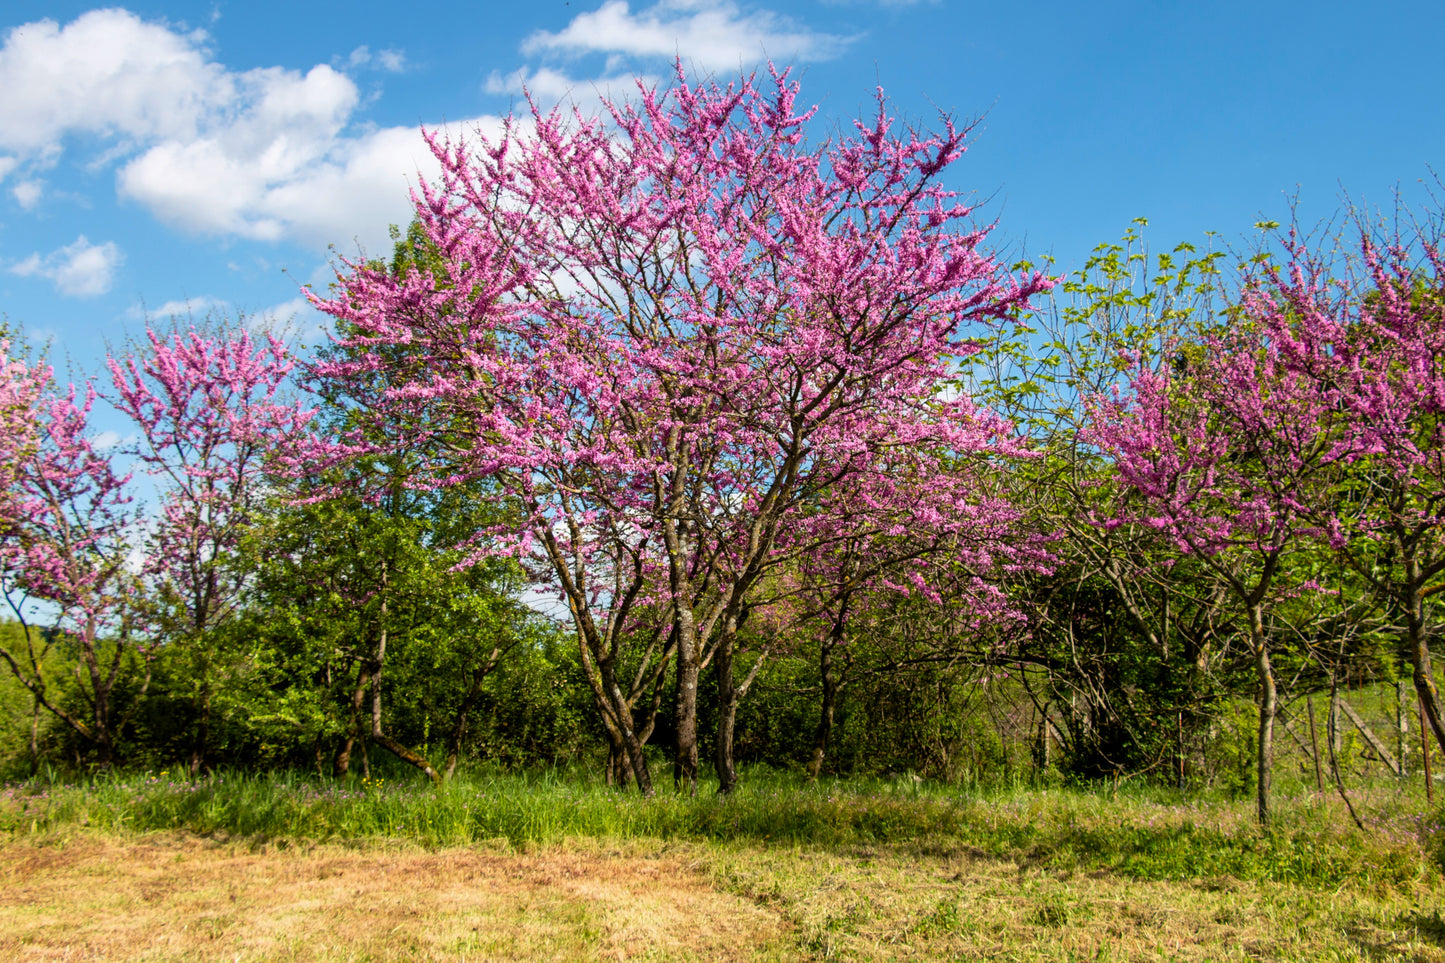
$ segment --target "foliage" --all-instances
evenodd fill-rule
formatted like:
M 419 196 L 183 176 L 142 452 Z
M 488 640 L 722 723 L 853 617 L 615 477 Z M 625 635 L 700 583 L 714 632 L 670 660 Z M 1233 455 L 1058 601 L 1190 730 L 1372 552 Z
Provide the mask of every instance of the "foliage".
M 984 453 L 1008 446 L 1002 425 L 962 398 L 942 399 L 952 359 L 974 348 L 967 339 L 1047 285 L 1040 276 L 1011 277 L 981 251 L 984 231 L 961 228 L 972 212 L 939 184 L 939 174 L 963 153 L 965 133 L 945 117 L 937 135 L 897 127 L 880 94 L 877 120 L 819 149 L 804 143 L 812 111 L 794 113 L 798 86 L 776 71 L 766 92 L 747 77 L 728 87 L 688 83 L 680 68 L 671 89 L 640 89 L 638 102 L 607 104 L 609 123 L 536 112 L 525 137 L 510 123 L 497 143 L 430 140 L 443 174 L 417 194 L 417 215 L 428 249 L 442 256 L 443 270 L 347 264 L 336 296 L 313 301 L 353 332 L 350 358 L 320 367 L 322 376 L 344 382 L 386 370 L 390 383 L 334 454 L 423 448 L 430 458 L 417 482 L 441 488 L 479 477 L 493 478 L 521 510 L 516 523 L 498 528 L 491 551 L 511 551 L 547 572 L 572 614 L 594 700 L 612 748 L 645 793 L 652 789 L 633 716 L 654 675 L 629 688 L 618 666 L 625 640 L 665 635 L 676 656 L 677 763 L 686 783 L 696 780 L 696 697 L 700 666 L 716 657 L 724 721 L 736 703 L 729 670 L 736 634 L 760 584 L 822 526 L 813 499 L 830 490 L 855 487 L 854 507 L 908 505 L 942 525 L 970 498 L 967 483 L 939 466 L 942 453 Z M 454 438 L 448 446 L 430 445 L 428 431 Z M 897 471 L 911 461 L 906 489 Z
M 135 580 L 127 565 L 135 522 L 128 481 L 92 443 L 86 429 L 97 394 L 90 384 L 58 388 L 48 365 L 6 361 L 0 356 L 4 417 L 20 421 L 23 430 L 6 438 L 10 450 L 0 529 L 0 589 L 14 617 L 26 627 L 16 648 L 0 647 L 0 655 L 13 675 L 45 709 L 91 746 L 105 765 L 116 761 L 116 738 L 134 704 L 120 701 L 126 673 L 136 668 L 132 655 L 141 653 L 141 674 L 146 674 L 150 645 L 133 619 Z M 65 707 L 45 674 L 48 651 L 57 634 L 28 632 L 34 602 L 52 614 L 53 628 L 76 645 L 82 706 Z

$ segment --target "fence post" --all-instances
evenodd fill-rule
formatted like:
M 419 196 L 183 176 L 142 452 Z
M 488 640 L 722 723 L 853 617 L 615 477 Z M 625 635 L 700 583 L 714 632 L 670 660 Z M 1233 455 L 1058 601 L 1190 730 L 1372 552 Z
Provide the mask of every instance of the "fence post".
M 1327 725 L 1329 744 L 1334 757 L 1338 760 L 1342 752 L 1342 725 L 1340 719 L 1339 698 L 1337 690 L 1332 691 L 1330 708 Z
M 1306 701 L 1310 732 L 1313 762 L 1318 791 L 1323 792 L 1323 785 L 1316 728 L 1315 712 L 1313 706 L 1311 694 L 1307 694 Z
M 1428 804 L 1433 804 L 1433 781 L 1431 769 L 1429 737 L 1429 731 L 1427 727 L 1422 702 L 1417 701 L 1417 707 L 1419 719 L 1419 727 L 1422 751 L 1423 770 Z
M 1408 723 L 1406 708 L 1405 682 L 1397 679 L 1396 688 L 1397 757 L 1399 762 L 1399 777 L 1404 780 L 1408 774 L 1407 757 L 1408 745 L 1407 741 Z

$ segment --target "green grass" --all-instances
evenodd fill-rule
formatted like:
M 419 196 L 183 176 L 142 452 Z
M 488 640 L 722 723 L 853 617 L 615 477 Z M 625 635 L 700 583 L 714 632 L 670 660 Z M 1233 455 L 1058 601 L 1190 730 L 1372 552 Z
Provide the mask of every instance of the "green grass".
M 99 777 L 81 782 L 33 781 L 0 788 L 0 832 L 22 837 L 80 825 L 101 832 L 186 831 L 207 836 L 244 836 L 281 842 L 401 839 L 435 847 L 507 842 L 508 846 L 555 843 L 571 838 L 650 839 L 832 849 L 874 845 L 903 846 L 936 853 L 959 852 L 1064 872 L 1102 870 L 1140 880 L 1183 880 L 1222 877 L 1317 887 L 1434 885 L 1442 866 L 1442 815 L 1400 787 L 1371 790 L 1357 801 L 1369 831 L 1358 832 L 1333 796 L 1302 791 L 1278 794 L 1275 822 L 1268 832 L 1255 826 L 1250 801 L 1127 786 L 1115 795 L 1105 790 L 1015 787 L 958 789 L 913 781 L 851 780 L 810 785 L 784 774 L 750 773 L 735 796 L 718 799 L 706 785 L 694 799 L 665 790 L 649 801 L 581 777 L 554 773 L 465 776 L 439 791 L 418 782 L 334 781 L 291 774 L 221 774 L 193 782 L 164 773 Z

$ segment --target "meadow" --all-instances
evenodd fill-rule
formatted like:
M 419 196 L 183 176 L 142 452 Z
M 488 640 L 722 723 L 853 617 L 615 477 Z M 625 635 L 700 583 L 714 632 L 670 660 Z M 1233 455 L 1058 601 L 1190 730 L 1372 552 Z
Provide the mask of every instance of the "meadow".
M 1419 786 L 1380 779 L 1350 792 L 1367 830 L 1357 830 L 1338 798 L 1302 784 L 1280 787 L 1278 813 L 1269 831 L 1256 827 L 1249 799 L 1144 786 L 940 785 L 914 778 L 806 782 L 790 774 L 754 770 L 733 796 L 626 795 L 574 772 L 468 773 L 440 791 L 410 780 L 227 774 L 191 781 L 166 772 L 71 781 L 40 778 L 0 789 L 0 955 L 12 959 L 552 959 L 1445 960 L 1445 827 Z

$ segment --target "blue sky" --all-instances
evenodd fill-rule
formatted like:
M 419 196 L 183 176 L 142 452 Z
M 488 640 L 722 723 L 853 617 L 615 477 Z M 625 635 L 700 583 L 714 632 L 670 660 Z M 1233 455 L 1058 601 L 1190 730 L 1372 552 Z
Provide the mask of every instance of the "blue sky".
M 416 131 L 421 124 L 491 125 L 516 102 L 523 80 L 541 98 L 588 97 L 635 74 L 665 76 L 671 57 L 726 78 L 769 57 L 798 66 L 805 98 L 838 124 L 868 109 L 873 87 L 882 83 L 902 116 L 927 124 L 940 109 L 980 120 L 970 154 L 951 170 L 951 185 L 984 198 L 1007 254 L 1052 252 L 1066 268 L 1144 215 L 1155 247 L 1204 238 L 1206 230 L 1239 240 L 1260 218 L 1286 220 L 1295 193 L 1306 222 L 1332 214 L 1343 197 L 1388 207 L 1396 190 L 1422 204 L 1431 166 L 1445 163 L 1438 44 L 1445 27 L 1445 7 L 1438 3 L 1304 3 L 1030 2 L 983 4 L 865 0 L 543 0 L 527 4 L 146 2 L 105 8 L 61 0 L 6 0 L 0 26 L 0 310 L 35 343 L 53 342 L 52 357 L 94 369 L 106 344 L 139 332 L 147 315 L 241 311 L 314 326 L 298 297 L 301 283 L 327 281 L 330 251 L 387 253 L 386 225 L 408 220 L 406 185 L 427 158 Z

